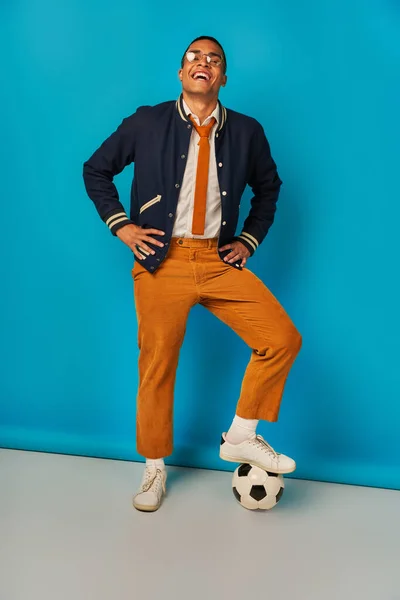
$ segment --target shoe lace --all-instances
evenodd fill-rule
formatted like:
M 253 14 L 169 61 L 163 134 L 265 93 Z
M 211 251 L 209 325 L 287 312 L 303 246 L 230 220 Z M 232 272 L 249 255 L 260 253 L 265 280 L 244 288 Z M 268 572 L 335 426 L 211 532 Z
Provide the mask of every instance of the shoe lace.
M 267 441 L 260 435 L 256 435 L 254 439 L 253 438 L 253 443 L 259 448 L 260 448 L 265 451 L 276 460 L 278 460 L 279 455 Z
M 145 475 L 145 479 L 142 485 L 142 492 L 146 492 L 153 488 L 152 492 L 153 491 L 158 494 L 160 490 L 160 484 L 165 493 L 165 484 L 161 469 L 152 470 L 154 469 L 146 468 Z

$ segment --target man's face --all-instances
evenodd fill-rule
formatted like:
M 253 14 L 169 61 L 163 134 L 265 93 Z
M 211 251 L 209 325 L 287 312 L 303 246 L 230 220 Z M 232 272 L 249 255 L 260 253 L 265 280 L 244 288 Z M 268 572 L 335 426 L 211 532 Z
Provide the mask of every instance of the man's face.
M 217 60 L 221 60 L 222 54 L 220 47 L 211 40 L 200 40 L 195 42 L 189 47 L 188 52 L 193 52 L 200 59 L 191 62 L 185 57 L 183 68 L 179 70 L 178 74 L 182 84 L 183 90 L 189 94 L 195 94 L 207 98 L 217 98 L 221 86 L 225 86 L 228 78 L 223 74 L 224 66 L 223 61 L 218 67 L 212 62 L 207 62 L 206 54 L 210 54 L 211 58 Z

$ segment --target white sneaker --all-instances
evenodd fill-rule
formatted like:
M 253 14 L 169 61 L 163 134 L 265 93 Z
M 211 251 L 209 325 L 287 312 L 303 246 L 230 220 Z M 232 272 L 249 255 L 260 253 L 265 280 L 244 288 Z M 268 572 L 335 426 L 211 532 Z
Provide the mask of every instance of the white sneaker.
M 152 512 L 158 510 L 161 504 L 163 496 L 166 492 L 166 481 L 167 477 L 166 470 L 153 467 L 146 466 L 138 493 L 133 498 L 133 506 L 140 511 Z
M 226 433 L 222 433 L 220 452 L 220 458 L 226 461 L 238 463 L 246 463 L 257 466 L 266 471 L 279 474 L 285 474 L 293 472 L 296 468 L 296 464 L 294 460 L 287 456 L 278 453 L 266 442 L 262 436 L 255 434 L 248 439 L 238 444 L 231 444 L 226 439 Z

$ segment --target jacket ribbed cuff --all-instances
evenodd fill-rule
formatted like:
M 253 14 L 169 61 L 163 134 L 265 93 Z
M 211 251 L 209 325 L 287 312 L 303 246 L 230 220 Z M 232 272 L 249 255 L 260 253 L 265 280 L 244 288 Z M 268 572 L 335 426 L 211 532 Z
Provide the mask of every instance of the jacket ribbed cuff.
M 124 226 L 128 224 L 134 224 L 129 218 L 125 212 L 118 209 L 112 213 L 108 214 L 104 221 L 109 228 L 112 234 L 115 236 L 117 231 Z
M 259 243 L 255 237 L 243 231 L 240 235 L 235 237 L 234 239 L 241 242 L 243 244 L 244 244 L 249 251 L 251 256 L 252 256 L 259 245 Z

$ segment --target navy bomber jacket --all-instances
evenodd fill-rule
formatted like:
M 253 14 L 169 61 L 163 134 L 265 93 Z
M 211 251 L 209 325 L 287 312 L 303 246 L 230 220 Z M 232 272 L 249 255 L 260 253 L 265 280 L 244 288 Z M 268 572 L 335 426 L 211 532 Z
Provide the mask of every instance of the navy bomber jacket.
M 86 191 L 93 202 L 99 215 L 114 236 L 120 227 L 130 223 L 146 228 L 156 228 L 165 232 L 165 236 L 151 235 L 165 243 L 163 248 L 147 242 L 155 252 L 140 261 L 150 273 L 154 273 L 168 254 L 180 188 L 183 179 L 193 125 L 184 110 L 181 95 L 178 101 L 170 101 L 153 106 L 141 106 L 130 116 L 124 119 L 115 132 L 111 134 L 84 164 L 83 174 Z M 215 150 L 222 208 L 221 224 L 218 247 L 228 244 L 235 240 L 241 241 L 252 254 L 262 242 L 273 222 L 281 182 L 262 126 L 255 119 L 225 108 L 220 103 L 221 119 L 215 137 Z M 132 162 L 134 163 L 134 176 L 131 189 L 130 213 L 128 217 L 120 200 L 113 178 Z M 236 235 L 241 197 L 247 184 L 252 188 L 251 209 L 240 234 Z M 219 253 L 221 260 L 228 254 L 228 250 Z M 230 266 L 241 268 L 239 262 Z

